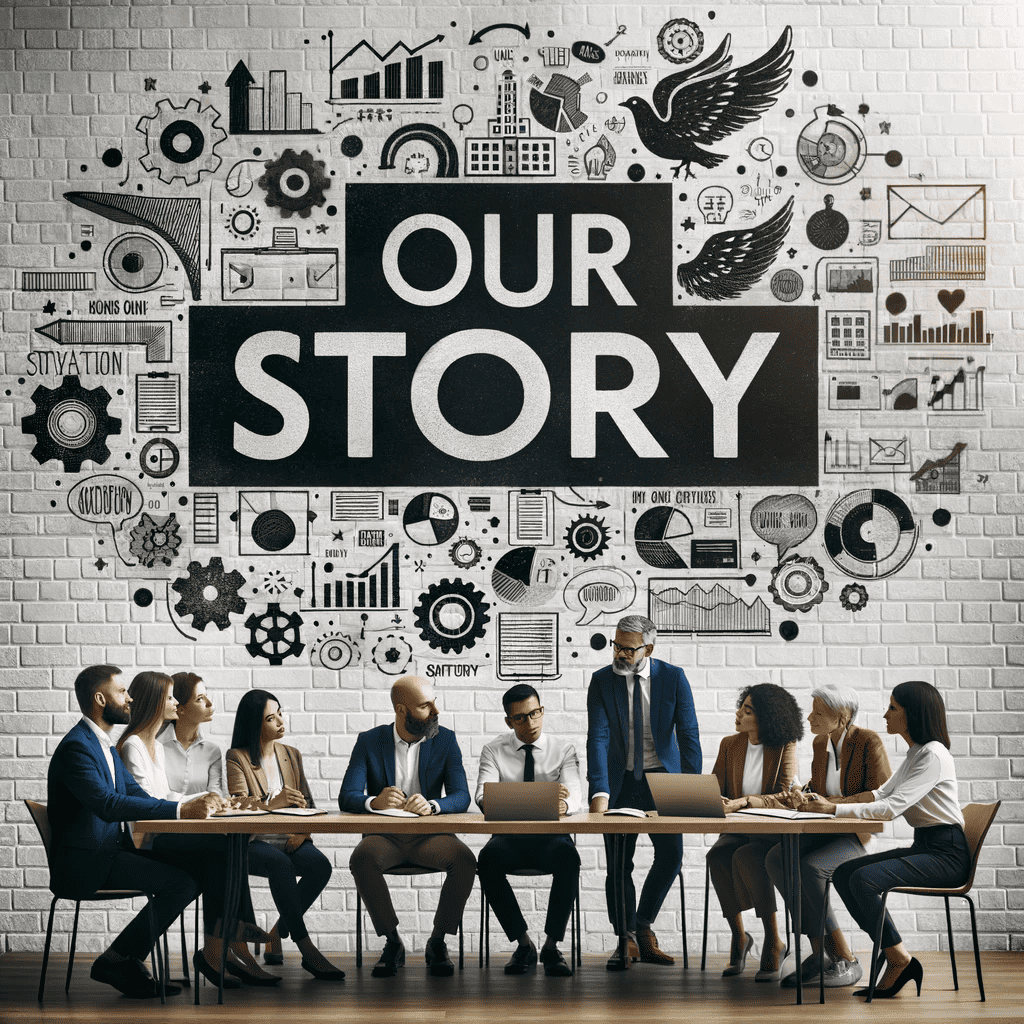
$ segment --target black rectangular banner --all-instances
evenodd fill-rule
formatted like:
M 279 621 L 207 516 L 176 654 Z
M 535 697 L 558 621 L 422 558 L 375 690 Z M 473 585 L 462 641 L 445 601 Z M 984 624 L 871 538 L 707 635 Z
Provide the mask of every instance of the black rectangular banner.
M 677 305 L 676 264 L 693 256 L 672 249 L 673 194 L 671 185 L 438 184 L 349 184 L 345 191 L 342 289 L 338 305 L 241 305 L 191 308 L 189 324 L 189 481 L 191 486 L 652 485 L 817 485 L 817 309 L 813 306 Z M 305 298 L 332 272 L 328 263 L 302 267 L 300 252 L 279 273 L 307 275 L 293 287 Z M 258 253 L 233 271 L 240 280 L 262 273 Z

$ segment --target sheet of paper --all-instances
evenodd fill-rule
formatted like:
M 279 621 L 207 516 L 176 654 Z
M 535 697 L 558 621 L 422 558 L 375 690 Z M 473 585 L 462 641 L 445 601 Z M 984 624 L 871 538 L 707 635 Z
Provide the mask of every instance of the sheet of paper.
M 314 816 L 327 814 L 326 809 L 310 808 L 288 807 L 286 808 L 279 808 L 270 813 L 304 817 L 305 816 Z
M 263 815 L 268 813 L 266 810 L 260 809 L 247 810 L 243 809 L 233 809 L 229 808 L 219 812 L 214 813 L 213 817 L 233 817 L 244 816 Z
M 399 808 L 388 808 L 381 810 L 372 809 L 371 813 L 380 815 L 398 817 L 420 817 L 415 813 Z
M 637 808 L 627 807 L 611 808 L 603 813 L 607 816 L 630 816 L 642 818 L 647 817 L 647 812 Z
M 782 818 L 790 820 L 805 819 L 821 819 L 834 817 L 833 815 L 820 812 L 807 812 L 788 809 L 762 808 L 743 808 L 734 813 Z

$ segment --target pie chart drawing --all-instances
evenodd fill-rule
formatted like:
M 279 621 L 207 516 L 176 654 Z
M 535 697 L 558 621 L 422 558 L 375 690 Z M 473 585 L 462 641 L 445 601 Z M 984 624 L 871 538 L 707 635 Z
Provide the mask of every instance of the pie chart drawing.
M 459 524 L 459 512 L 454 502 L 448 496 L 434 492 L 425 492 L 412 499 L 407 506 L 403 515 L 403 527 L 410 539 L 421 545 L 432 546 L 444 543 L 452 538 L 456 532 Z
M 693 535 L 693 526 L 684 512 L 671 506 L 656 506 L 642 513 L 634 526 L 634 541 L 638 554 L 647 564 L 660 569 L 687 569 L 685 538 Z
M 504 602 L 522 606 L 531 606 L 545 603 L 557 589 L 559 579 L 554 558 L 546 554 L 540 554 L 535 547 L 522 547 L 513 549 L 501 556 L 492 571 L 491 582 L 496 595 Z
M 823 535 L 826 550 L 833 562 L 849 576 L 861 579 L 884 578 L 896 572 L 906 564 L 915 549 L 920 529 L 905 501 L 889 491 L 881 489 L 865 489 L 845 495 L 834 505 L 826 520 Z

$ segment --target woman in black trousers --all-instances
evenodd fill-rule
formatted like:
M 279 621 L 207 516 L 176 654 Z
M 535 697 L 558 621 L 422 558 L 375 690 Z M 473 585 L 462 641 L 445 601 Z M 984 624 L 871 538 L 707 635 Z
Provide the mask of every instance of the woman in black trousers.
M 912 847 L 887 850 L 840 864 L 832 875 L 833 885 L 857 923 L 872 938 L 877 935 L 884 891 L 897 886 L 956 887 L 966 880 L 971 857 L 958 798 L 956 778 L 942 697 L 930 683 L 909 680 L 894 687 L 885 716 L 888 734 L 901 736 L 909 746 L 907 757 L 890 779 L 873 792 L 874 802 L 836 805 L 812 794 L 804 802 L 803 807 L 839 815 L 888 820 L 904 815 L 915 831 Z M 924 972 L 919 961 L 908 953 L 887 911 L 881 936 L 887 970 L 876 986 L 874 998 L 892 998 L 910 981 L 915 982 L 919 996 Z M 868 988 L 857 989 L 854 994 L 866 994 Z

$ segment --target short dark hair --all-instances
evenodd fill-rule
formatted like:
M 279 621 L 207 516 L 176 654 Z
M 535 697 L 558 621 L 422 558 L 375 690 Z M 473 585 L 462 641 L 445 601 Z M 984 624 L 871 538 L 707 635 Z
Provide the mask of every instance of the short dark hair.
M 172 675 L 174 685 L 173 692 L 176 703 L 183 705 L 187 704 L 192 698 L 197 684 L 202 681 L 202 677 L 192 672 L 179 672 Z
M 112 665 L 95 665 L 83 669 L 76 678 L 74 686 L 77 701 L 83 714 L 88 715 L 91 709 L 95 693 L 103 684 L 117 675 L 121 674 L 121 669 Z
M 166 692 L 173 687 L 173 679 L 164 673 L 153 671 L 147 671 L 136 674 L 127 690 L 132 701 L 130 722 L 118 740 L 116 747 L 120 754 L 128 737 L 144 730 L 156 719 L 163 720 Z
M 507 718 L 509 715 L 509 710 L 511 705 L 525 701 L 532 697 L 537 699 L 539 705 L 540 703 L 540 697 L 538 692 L 532 685 L 525 683 L 521 683 L 513 686 L 504 693 L 502 698 L 502 702 Z
M 273 700 L 281 707 L 281 703 L 275 695 L 263 689 L 255 689 L 244 693 L 236 710 L 231 743 L 232 748 L 245 749 L 248 753 L 252 764 L 257 767 L 261 765 L 261 736 L 264 711 L 267 702 Z
M 946 722 L 946 712 L 942 696 L 932 684 L 924 681 L 914 680 L 898 684 L 892 691 L 893 697 L 906 714 L 907 730 L 913 742 L 922 745 L 932 741 L 938 741 L 948 749 L 951 745 Z
M 741 691 L 737 703 L 739 708 L 749 696 L 757 720 L 759 741 L 765 748 L 781 748 L 802 738 L 804 729 L 801 711 L 794 697 L 782 687 L 771 683 L 751 685 Z

